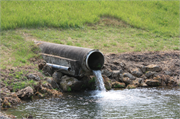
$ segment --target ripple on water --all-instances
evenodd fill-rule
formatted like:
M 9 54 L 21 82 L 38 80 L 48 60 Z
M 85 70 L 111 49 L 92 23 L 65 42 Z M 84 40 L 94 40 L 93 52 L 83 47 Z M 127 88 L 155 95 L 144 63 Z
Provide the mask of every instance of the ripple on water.
M 81 93 L 77 93 L 65 94 L 63 98 L 59 99 L 58 98 L 52 99 L 41 99 L 29 102 L 25 104 L 19 105 L 16 110 L 10 109 L 6 112 L 19 116 L 17 117 L 22 117 L 22 113 L 24 115 L 31 114 L 38 118 L 88 118 L 86 117 L 93 118 L 137 118 L 180 118 L 179 110 L 180 110 L 180 89 L 174 89 L 152 88 L 138 88 L 140 89 L 135 89 L 127 90 L 129 89 L 119 90 L 112 90 L 107 92 L 95 91 L 85 92 Z

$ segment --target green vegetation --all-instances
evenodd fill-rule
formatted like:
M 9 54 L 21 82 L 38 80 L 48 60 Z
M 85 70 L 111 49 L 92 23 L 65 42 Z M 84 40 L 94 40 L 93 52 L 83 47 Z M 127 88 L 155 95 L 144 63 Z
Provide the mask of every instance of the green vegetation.
M 1 60 L 0 69 L 4 69 L 18 66 L 33 65 L 29 61 L 30 58 L 38 56 L 38 48 L 34 44 L 32 40 L 53 42 L 55 43 L 98 49 L 104 53 L 116 53 L 129 52 L 154 51 L 175 50 L 179 50 L 179 1 L 103 1 L 51 1 L 35 1 L 31 0 L 25 1 L 17 1 L 1 0 L 1 27 L 0 38 L 1 48 L 0 46 Z M 22 78 L 19 73 L 14 76 L 18 79 Z
M 71 87 L 68 87 L 67 90 L 69 93 L 71 91 Z
M 11 66 L 21 66 L 29 64 L 30 63 L 26 61 L 32 57 L 37 56 L 38 55 L 34 53 L 38 50 L 39 50 L 34 44 L 32 41 L 25 40 L 23 36 L 18 33 L 18 32 L 14 30 L 10 30 L 8 31 L 1 31 L 0 36 L 0 41 L 1 45 L 0 49 L 1 57 L 1 62 L 0 67 L 4 69 Z
M 28 86 L 34 87 L 32 86 L 37 84 L 38 83 L 33 80 L 25 80 L 27 81 L 15 82 L 10 84 L 12 87 L 14 92 L 15 91 L 18 89 L 22 89 Z
M 179 1 L 103 1 L 105 0 L 97 1 L 78 1 L 74 0 L 70 1 L 36 1 L 32 0 L 22 1 L 13 1 L 1 0 L 1 29 L 5 30 L 9 29 L 24 28 L 46 27 L 65 28 L 75 27 L 75 28 L 79 27 L 83 28 L 85 24 L 93 24 L 98 22 L 101 17 L 107 17 L 116 18 L 132 26 L 132 27 L 144 29 L 166 36 L 179 36 Z M 78 37 L 82 37 L 79 34 Z M 77 44 L 78 46 L 81 44 Z M 105 45 L 105 47 L 109 45 Z
M 88 84 L 96 83 L 95 82 L 95 77 L 92 77 L 88 82 Z
M 125 86 L 119 84 L 115 84 L 114 87 L 115 88 L 124 88 Z

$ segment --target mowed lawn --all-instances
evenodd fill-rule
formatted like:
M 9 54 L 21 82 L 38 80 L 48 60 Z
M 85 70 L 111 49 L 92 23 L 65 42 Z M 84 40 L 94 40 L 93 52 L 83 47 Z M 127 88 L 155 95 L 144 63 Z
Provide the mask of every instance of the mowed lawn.
M 61 28 L 78 27 L 82 27 L 86 24 L 89 23 L 93 24 L 98 22 L 101 17 L 105 16 L 112 17 L 116 18 L 125 22 L 133 27 L 144 29 L 163 35 L 170 36 L 179 36 L 179 1 L 103 1 L 105 0 L 99 1 L 78 1 L 74 0 L 68 1 L 65 0 L 61 1 L 33 1 L 29 0 L 25 1 L 11 1 L 1 0 L 1 30 L 20 28 L 26 28 L 45 27 L 43 26 L 50 27 Z

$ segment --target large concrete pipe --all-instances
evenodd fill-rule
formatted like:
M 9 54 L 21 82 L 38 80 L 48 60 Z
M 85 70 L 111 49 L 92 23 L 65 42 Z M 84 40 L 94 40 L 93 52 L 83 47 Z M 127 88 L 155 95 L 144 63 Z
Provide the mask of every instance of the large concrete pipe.
M 104 63 L 104 57 L 102 53 L 99 50 L 95 49 L 84 48 L 73 46 L 71 46 L 59 44 L 44 42 L 39 42 L 38 45 L 40 48 L 42 52 L 43 59 L 48 63 L 53 63 L 51 64 L 59 65 L 67 67 L 69 67 L 70 70 L 62 70 L 62 72 L 75 76 L 82 76 L 88 74 L 89 74 L 93 71 L 91 70 L 100 70 L 102 67 Z

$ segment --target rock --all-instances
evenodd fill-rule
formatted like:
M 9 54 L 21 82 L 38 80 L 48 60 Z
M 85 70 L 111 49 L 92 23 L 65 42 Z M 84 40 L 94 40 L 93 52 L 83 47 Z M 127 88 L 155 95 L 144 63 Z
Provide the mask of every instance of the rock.
M 0 94 L 1 98 L 3 98 L 10 95 L 11 93 L 9 89 L 5 87 L 1 88 L 0 89 Z
M 124 62 L 120 62 L 120 65 L 122 69 L 126 69 L 126 64 Z
M 145 73 L 145 76 L 148 78 L 152 78 L 155 73 L 156 75 L 156 72 L 148 71 Z
M 55 89 L 59 89 L 59 85 L 54 81 L 52 77 L 47 77 L 43 80 L 46 80 L 50 85 L 51 83 L 51 86 Z
M 169 86 L 173 86 L 178 85 L 178 82 L 176 80 L 175 81 L 173 77 L 170 77 L 170 78 L 167 85 Z
M 137 65 L 138 69 L 139 67 L 143 74 L 144 73 L 146 72 L 146 67 L 143 65 L 139 65 L 138 67 Z
M 129 80 L 135 80 L 136 79 L 132 74 L 128 73 L 123 73 L 123 77 L 127 77 L 131 79 Z
M 13 90 L 12 86 L 7 86 L 7 87 L 10 91 L 11 93 Z
M 37 81 L 40 81 L 41 80 L 39 76 L 37 75 L 39 74 L 35 74 L 29 73 L 28 75 L 27 73 L 27 78 L 30 79 Z
M 141 87 L 147 87 L 148 86 L 143 80 L 140 84 Z
M 142 78 L 136 78 L 136 80 L 137 80 L 139 84 L 143 81 L 145 80 Z
M 133 84 L 130 84 L 125 88 L 129 89 L 133 89 L 137 87 L 137 86 Z
M 63 96 L 62 95 L 62 93 L 56 90 L 46 88 L 42 86 L 41 85 L 41 89 L 40 92 L 43 93 L 43 96 L 50 96 L 48 95 L 55 97 Z
M 171 77 L 169 75 L 159 74 L 155 74 L 153 78 L 153 80 L 158 80 L 158 81 L 162 83 L 159 85 L 166 86 L 167 85 Z
M 122 82 L 123 80 L 123 74 L 120 74 L 119 77 L 119 81 Z
M 116 82 L 112 82 L 112 88 L 125 88 L 125 83 L 121 83 L 117 81 Z
M 89 76 L 91 77 L 87 79 L 88 81 L 88 86 L 87 84 L 88 89 L 93 90 L 97 89 L 96 88 L 95 80 L 96 80 L 94 76 Z M 103 76 L 104 76 L 104 75 L 103 74 Z
M 109 90 L 111 89 L 112 85 L 111 81 L 107 76 L 103 75 L 103 76 L 105 87 L 108 91 Z
M 101 71 L 102 75 L 105 75 L 109 77 L 112 75 L 112 72 L 106 69 L 104 69 Z
M 2 102 L 2 106 L 6 108 L 8 108 L 12 106 L 13 105 L 15 105 L 21 103 L 21 101 L 17 95 L 15 94 L 17 93 L 12 92 L 14 93 L 7 94 L 5 98 L 4 95 L 2 98 L 4 99 L 0 102 Z
M 82 82 L 77 79 L 73 77 L 69 77 L 65 75 L 65 77 L 64 75 L 61 79 L 60 86 L 63 90 L 64 91 L 65 91 L 80 90 L 82 85 Z
M 149 86 L 160 86 L 160 82 L 157 80 L 148 79 L 144 82 Z
M 142 71 L 138 68 L 131 68 L 130 70 L 131 74 L 132 74 L 137 77 L 143 76 L 141 75 L 143 74 Z
M 40 98 L 44 98 L 44 95 L 42 93 L 38 92 L 36 92 L 36 95 Z
M 46 65 L 46 61 L 44 60 L 43 60 L 39 63 L 38 64 L 39 70 L 42 70 L 45 65 Z
M 48 83 L 44 83 L 46 84 L 42 84 L 42 86 L 48 89 L 53 89 L 52 85 Z
M 4 113 L 0 112 L 0 119 L 18 119 L 13 115 L 8 115 Z
M 146 70 L 149 71 L 158 72 L 162 70 L 162 68 L 160 66 L 153 64 L 146 66 Z
M 84 90 L 88 88 L 88 81 L 90 80 L 90 76 L 84 76 L 79 79 L 82 83 L 81 88 L 81 90 Z
M 116 78 L 119 77 L 120 71 L 118 70 L 113 70 L 112 73 L 112 78 Z
M 11 107 L 11 103 L 8 102 L 7 97 L 5 97 L 3 102 L 2 105 L 4 108 L 10 108 Z
M 52 72 L 52 67 L 47 65 L 45 65 L 42 70 L 43 70 L 43 74 L 46 76 L 52 76 L 53 70 Z
M 0 82 L 0 88 L 2 88 L 6 86 L 3 82 Z
M 165 74 L 171 76 L 174 74 L 170 71 L 164 71 Z
M 123 82 L 127 85 L 132 83 L 132 80 L 128 77 L 123 77 L 122 82 Z
M 22 89 L 16 93 L 19 98 L 26 99 L 31 99 L 31 98 L 33 95 L 33 89 L 29 86 L 27 87 L 23 89 Z
M 61 80 L 61 78 L 63 75 L 61 72 L 55 71 L 52 76 L 54 81 L 59 84 Z
M 134 80 L 132 82 L 133 85 L 137 86 L 141 85 L 140 84 L 138 79 Z

